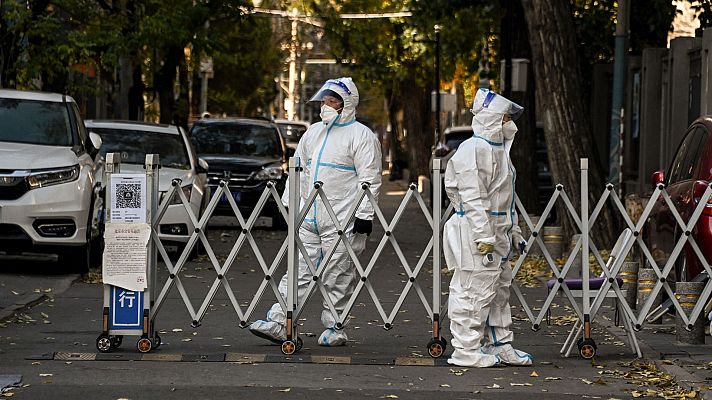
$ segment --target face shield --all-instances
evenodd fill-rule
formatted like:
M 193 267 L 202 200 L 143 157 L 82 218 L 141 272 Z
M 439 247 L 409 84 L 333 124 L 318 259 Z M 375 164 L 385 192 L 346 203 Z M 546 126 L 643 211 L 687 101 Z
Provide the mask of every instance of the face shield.
M 482 88 L 478 90 L 471 111 L 473 115 L 477 115 L 481 111 L 486 110 L 492 113 L 505 115 L 504 114 L 509 115 L 512 121 L 516 120 L 523 113 L 524 108 L 519 105 L 489 89 Z
M 326 81 L 326 82 L 309 101 L 322 101 L 323 97 L 327 95 L 333 96 L 335 92 L 338 96 L 338 98 L 344 99 L 346 95 L 351 96 L 352 92 L 345 83 L 339 80 L 335 79 L 331 79 Z

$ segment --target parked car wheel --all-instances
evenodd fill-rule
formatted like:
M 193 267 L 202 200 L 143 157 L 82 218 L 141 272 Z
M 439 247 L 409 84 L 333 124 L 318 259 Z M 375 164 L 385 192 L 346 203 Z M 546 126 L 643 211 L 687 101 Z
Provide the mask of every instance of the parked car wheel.
M 82 274 L 88 272 L 92 256 L 91 247 L 92 247 L 90 243 L 77 247 L 76 246 L 68 247 L 60 251 L 59 258 L 59 262 L 62 266 L 63 270 L 69 273 L 78 273 Z

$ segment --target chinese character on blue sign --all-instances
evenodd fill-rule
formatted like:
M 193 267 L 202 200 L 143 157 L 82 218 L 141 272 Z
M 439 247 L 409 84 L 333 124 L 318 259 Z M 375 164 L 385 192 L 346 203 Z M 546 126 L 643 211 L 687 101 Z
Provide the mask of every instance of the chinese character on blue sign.
M 115 286 L 111 286 L 110 293 L 111 304 L 110 329 L 114 330 L 123 329 L 143 329 L 143 323 L 142 319 L 144 306 L 144 292 L 129 291 Z

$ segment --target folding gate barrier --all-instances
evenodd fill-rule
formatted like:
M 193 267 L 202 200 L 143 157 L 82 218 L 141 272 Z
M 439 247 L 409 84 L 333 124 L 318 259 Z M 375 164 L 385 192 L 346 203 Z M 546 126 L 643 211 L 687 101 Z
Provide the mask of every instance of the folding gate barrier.
M 287 339 L 280 348 L 284 354 L 292 354 L 300 349 L 302 344 L 297 334 L 297 321 L 314 292 L 318 290 L 337 322 L 336 329 L 342 329 L 357 298 L 365 288 L 373 301 L 386 329 L 390 329 L 407 295 L 414 288 L 432 323 L 432 338 L 427 345 L 430 356 L 439 358 L 444 352 L 446 343 L 440 334 L 442 317 L 447 309 L 441 298 L 441 229 L 454 208 L 451 203 L 441 215 L 443 166 L 438 159 L 433 161 L 432 170 L 433 194 L 432 209 L 427 207 L 415 184 L 411 183 L 391 222 L 386 219 L 367 184 L 362 184 L 359 200 L 350 207 L 347 221 L 339 221 L 329 203 L 321 182 L 314 182 L 304 207 L 296 213 L 300 203 L 300 159 L 295 157 L 289 160 L 289 214 L 283 206 L 274 184 L 269 182 L 248 219 L 244 219 L 233 198 L 227 182 L 221 182 L 200 218 L 193 213 L 178 180 L 174 180 L 151 219 L 153 245 L 165 264 L 169 275 L 150 310 L 150 324 L 152 328 L 169 292 L 176 287 L 192 319 L 192 326 L 198 327 L 220 286 L 224 288 L 242 327 L 246 327 L 261 297 L 269 286 L 287 316 Z M 558 291 L 562 291 L 582 323 L 583 336 L 579 342 L 579 349 L 583 357 L 594 357 L 596 346 L 590 334 L 590 326 L 607 292 L 612 289 L 637 331 L 641 328 L 657 294 L 663 287 L 690 330 L 699 316 L 712 290 L 712 281 L 708 282 L 699 301 L 689 317 L 684 313 L 666 280 L 685 243 L 689 242 L 709 275 L 712 271 L 691 233 L 705 206 L 712 195 L 712 185 L 708 185 L 689 221 L 685 223 L 675 208 L 663 184 L 658 185 L 636 225 L 631 221 L 612 185 L 608 185 L 591 214 L 588 210 L 588 160 L 581 159 L 581 213 L 573 205 L 562 185 L 557 185 L 536 226 L 517 197 L 516 208 L 531 232 L 526 245 L 527 253 L 537 242 L 556 281 L 538 315 L 534 314 L 516 281 L 512 282 L 512 289 L 532 324 L 532 330 L 538 330 Z M 347 241 L 342 241 L 361 279 L 346 306 L 339 314 L 334 307 L 320 279 L 323 270 L 318 270 L 308 257 L 305 248 L 298 235 L 299 228 L 317 198 L 321 199 L 340 235 L 325 254 L 323 262 L 328 263 L 342 240 L 344 231 L 362 201 L 370 201 L 374 209 L 374 219 L 381 223 L 385 231 L 365 268 Z M 637 316 L 627 304 L 615 278 L 634 243 L 639 245 L 659 279 L 651 295 Z M 655 203 L 662 196 L 683 232 L 665 266 L 660 270 L 640 234 Z M 589 232 L 608 200 L 612 201 L 636 239 L 627 241 L 621 254 L 608 268 Z M 566 209 L 582 234 L 561 270 L 552 258 L 540 235 L 546 220 L 557 201 L 563 201 Z M 388 242 L 392 245 L 408 278 L 407 282 L 390 313 L 386 312 L 369 279 L 379 256 Z M 431 237 L 416 264 L 410 266 L 392 233 L 411 200 L 416 202 L 432 229 Z M 174 264 L 170 259 L 158 235 L 158 226 L 174 196 L 178 196 L 195 227 L 182 253 Z M 246 240 L 253 251 L 265 277 L 245 310 L 240 306 L 226 276 Z M 271 264 L 266 262 L 251 232 L 259 215 L 270 197 L 274 199 L 288 226 L 287 235 Z M 179 276 L 198 240 L 202 243 L 217 275 L 205 298 L 196 311 Z M 205 234 L 208 221 L 224 194 L 242 230 L 224 263 L 220 264 Z M 578 253 L 586 255 L 590 250 L 593 254 L 608 281 L 596 292 L 592 292 L 588 283 L 589 268 L 588 257 L 582 256 L 583 292 L 581 308 L 568 287 L 565 279 Z M 303 300 L 297 299 L 298 251 L 303 254 L 310 272 L 314 277 Z M 416 279 L 432 253 L 433 288 L 432 297 L 428 299 Z M 273 275 L 286 253 L 287 259 L 287 299 L 281 296 Z M 513 268 L 513 277 L 517 275 L 526 257 L 519 257 Z M 153 257 L 149 270 L 154 278 L 157 265 Z

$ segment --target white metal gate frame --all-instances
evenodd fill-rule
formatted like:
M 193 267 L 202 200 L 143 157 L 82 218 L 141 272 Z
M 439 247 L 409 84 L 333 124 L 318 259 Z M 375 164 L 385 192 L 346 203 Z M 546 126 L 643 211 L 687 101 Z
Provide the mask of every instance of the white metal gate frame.
M 434 257 L 433 277 L 434 285 L 433 293 L 435 306 L 431 307 L 420 285 L 416 280 L 434 247 L 434 243 L 439 243 L 439 222 L 435 223 L 415 184 L 410 184 L 407 192 L 390 222 L 386 219 L 367 183 L 361 183 L 361 194 L 348 210 L 346 222 L 339 221 L 323 189 L 323 182 L 316 181 L 306 200 L 304 206 L 295 220 L 290 220 L 288 224 L 289 235 L 293 237 L 293 242 L 301 253 L 313 278 L 308 287 L 304 298 L 299 301 L 296 297 L 296 272 L 298 268 L 297 261 L 290 256 L 288 270 L 288 296 L 287 303 L 291 305 L 291 309 L 287 309 L 287 340 L 290 344 L 281 348 L 285 354 L 291 354 L 292 349 L 301 347 L 298 341 L 295 341 L 297 327 L 295 323 L 303 311 L 317 287 L 323 299 L 336 321 L 336 329 L 343 329 L 359 295 L 366 289 L 384 323 L 383 327 L 387 330 L 393 328 L 393 322 L 408 294 L 414 288 L 426 311 L 434 323 L 433 333 L 436 343 L 428 345 L 430 351 L 440 356 L 445 346 L 439 335 L 438 313 L 433 313 L 433 309 L 439 310 L 440 298 L 440 278 L 439 257 Z M 331 221 L 337 229 L 338 237 L 327 251 L 322 260 L 322 265 L 328 265 L 338 247 L 342 242 L 359 276 L 357 284 L 344 309 L 340 312 L 334 308 L 327 291 L 321 280 L 325 268 L 318 269 L 310 259 L 297 233 L 307 214 L 314 205 L 318 197 L 321 201 Z M 415 266 L 411 266 L 406 259 L 393 232 L 411 199 L 416 201 L 435 234 L 426 245 Z M 390 313 L 386 312 L 369 278 L 385 246 L 389 241 L 409 279 L 406 283 Z M 358 208 L 363 201 L 369 201 L 374 209 L 375 218 L 380 222 L 385 231 L 365 268 L 356 255 L 349 241 L 343 239 L 346 228 L 354 218 Z M 290 162 L 289 201 L 290 206 L 299 204 L 300 194 L 299 173 L 299 158 L 291 158 Z M 298 226 L 293 230 L 292 225 Z
M 694 308 L 689 315 L 685 313 L 675 295 L 668 282 L 668 277 L 676 261 L 682 254 L 685 244 L 689 243 L 708 275 L 712 276 L 712 270 L 691 233 L 698 221 L 712 194 L 712 182 L 708 185 L 686 224 L 665 189 L 665 184 L 657 185 L 637 223 L 635 225 L 628 215 L 612 184 L 608 184 L 592 215 L 592 220 L 596 219 L 609 197 L 623 218 L 628 229 L 632 229 L 634 240 L 627 242 L 621 256 L 617 259 L 609 271 L 604 268 L 607 280 L 594 301 L 594 305 L 599 306 L 606 291 L 612 287 L 621 303 L 625 312 L 634 323 L 634 330 L 640 330 L 650 312 L 656 297 L 662 288 L 664 289 L 673 305 L 686 326 L 686 329 L 691 330 L 705 306 L 707 300 L 712 292 L 712 282 L 708 281 Z M 624 299 L 624 295 L 614 278 L 618 273 L 627 255 L 632 251 L 634 244 L 638 245 L 650 266 L 656 273 L 658 280 L 649 297 L 637 315 L 630 307 Z M 677 240 L 672 252 L 661 270 L 641 235 L 652 210 L 660 197 L 662 197 L 676 221 L 677 227 L 681 228 L 683 233 Z M 600 255 L 596 255 L 601 264 Z
M 199 220 L 194 214 L 177 180 L 173 181 L 170 190 L 163 197 L 152 223 L 152 241 L 165 264 L 169 275 L 150 310 L 152 326 L 171 289 L 176 286 L 195 327 L 199 326 L 220 286 L 224 288 L 239 319 L 239 327 L 246 327 L 259 301 L 269 286 L 287 315 L 288 326 L 285 355 L 299 350 L 296 321 L 317 289 L 337 321 L 337 329 L 343 328 L 358 297 L 366 288 L 387 330 L 393 328 L 393 322 L 408 294 L 414 289 L 433 324 L 432 339 L 428 346 L 432 357 L 441 356 L 446 344 L 440 335 L 442 319 L 447 307 L 441 300 L 441 229 L 454 208 L 451 203 L 442 214 L 442 175 L 445 167 L 436 159 L 432 166 L 433 198 L 432 213 L 412 182 L 390 222 L 385 218 L 368 184 L 362 184 L 359 199 L 349 208 L 347 222 L 339 221 L 324 191 L 322 182 L 315 182 L 302 209 L 295 213 L 300 204 L 300 159 L 292 158 L 289 163 L 289 212 L 284 207 L 273 182 L 269 182 L 247 220 L 243 217 L 226 182 L 222 181 Z M 708 185 L 688 223 L 677 212 L 663 184 L 658 185 L 636 225 L 631 221 L 612 185 L 608 185 L 588 219 L 580 215 L 588 215 L 588 164 L 586 159 L 581 159 L 581 213 L 574 207 L 562 185 L 557 185 L 537 224 L 533 223 L 519 198 L 515 199 L 517 210 L 531 231 L 525 247 L 527 252 L 537 243 L 556 281 L 536 317 L 515 280 L 512 284 L 512 289 L 532 324 L 532 330 L 538 330 L 558 291 L 562 291 L 585 328 L 584 338 L 590 338 L 590 323 L 597 313 L 608 289 L 614 290 L 627 316 L 634 321 L 636 331 L 641 328 L 657 294 L 664 289 L 671 299 L 675 308 L 690 329 L 704 309 L 704 301 L 699 301 L 689 316 L 685 314 L 667 282 L 667 277 L 688 241 L 709 275 L 712 271 L 691 233 L 712 193 L 712 184 Z M 319 270 L 309 258 L 298 234 L 300 227 L 317 198 L 321 199 L 329 217 L 341 234 L 325 254 L 323 262 L 327 264 L 342 241 L 360 277 L 355 290 L 344 309 L 339 313 L 334 307 L 320 278 L 324 269 Z M 637 316 L 627 304 L 615 278 L 619 272 L 623 262 L 636 242 L 659 278 L 651 295 Z M 640 234 L 659 196 L 665 200 L 683 232 L 665 266 L 660 270 Z M 591 237 L 590 227 L 594 225 L 605 204 L 610 199 L 634 234 L 635 240 L 626 241 L 622 254 L 608 268 Z M 557 201 L 563 201 L 581 235 L 562 268 L 558 268 L 540 235 L 546 221 Z M 349 242 L 342 239 L 345 227 L 349 225 L 362 201 L 371 201 L 375 216 L 385 230 L 372 256 L 365 265 L 358 260 Z M 390 314 L 386 311 L 369 279 L 387 242 L 392 245 L 408 279 Z M 432 229 L 432 235 L 414 267 L 408 263 L 393 233 L 407 206 L 414 198 Z M 244 310 L 239 304 L 226 276 L 246 240 L 256 256 L 264 277 L 248 306 Z M 177 261 L 172 263 L 158 235 L 158 227 L 174 195 L 178 197 L 195 228 Z M 224 194 L 242 229 L 241 233 L 223 264 L 219 263 L 205 233 L 209 220 Z M 288 225 L 288 234 L 271 263 L 267 264 L 251 232 L 258 217 L 271 196 Z M 192 250 L 200 240 L 217 275 L 205 298 L 196 311 L 179 276 Z M 583 295 L 581 308 L 565 282 L 577 254 L 587 254 L 590 250 L 608 278 L 591 302 L 588 281 L 588 257 L 582 257 Z M 303 300 L 297 299 L 298 251 L 302 254 L 313 279 Z M 430 302 L 416 280 L 431 253 L 433 257 L 433 294 Z M 274 274 L 286 252 L 287 258 L 287 299 L 281 296 Z M 712 281 L 708 281 L 700 299 L 707 299 L 712 293 Z M 513 268 L 513 277 L 519 272 L 526 257 L 519 257 Z
M 251 232 L 260 213 L 270 196 L 275 199 L 281 214 L 286 217 L 287 213 L 273 182 L 269 182 L 260 197 L 255 208 L 246 221 L 242 215 L 226 183 L 220 182 L 218 189 L 214 194 L 199 220 L 193 213 L 188 201 L 180 187 L 180 180 L 174 179 L 169 190 L 163 198 L 153 225 L 152 238 L 166 266 L 169 275 L 154 305 L 155 315 L 159 311 L 172 287 L 175 285 L 192 319 L 191 326 L 198 327 L 220 286 L 224 288 L 232 306 L 238 316 L 240 326 L 245 328 L 251 315 L 268 286 L 271 287 L 282 307 L 286 308 L 286 304 L 279 293 L 277 284 L 272 277 L 286 251 L 288 239 L 285 239 L 272 263 L 268 266 Z M 173 265 L 158 235 L 160 222 L 174 196 L 178 195 L 181 203 L 194 224 L 195 228 L 181 254 Z M 245 310 L 240 306 L 226 276 L 245 242 L 248 242 L 256 257 L 264 276 L 251 302 Z M 204 300 L 196 312 L 179 275 L 189 257 L 190 253 L 198 240 L 202 243 L 215 271 L 216 276 Z M 224 263 L 220 264 L 205 234 L 208 222 L 224 194 L 242 230 Z
M 687 329 L 691 330 L 694 324 L 700 316 L 712 292 L 712 279 L 708 281 L 692 311 L 689 315 L 685 313 L 670 286 L 667 279 L 676 261 L 681 255 L 686 243 L 690 245 L 708 275 L 712 277 L 712 269 L 701 251 L 692 234 L 693 230 L 712 195 L 712 183 L 708 184 L 689 220 L 685 223 L 662 183 L 657 185 L 637 223 L 633 223 L 612 183 L 607 185 L 588 219 L 581 219 L 579 215 L 588 215 L 588 192 L 587 161 L 582 158 L 581 169 L 581 214 L 578 213 L 568 197 L 562 185 L 558 185 L 536 225 L 531 220 L 518 197 L 515 202 L 520 215 L 532 232 L 527 241 L 526 249 L 527 253 L 535 242 L 538 244 L 556 281 L 540 310 L 539 314 L 535 316 L 516 282 L 512 283 L 512 289 L 532 324 L 532 329 L 537 331 L 559 290 L 562 290 L 579 319 L 574 328 L 579 335 L 582 329 L 587 329 L 583 339 L 590 339 L 590 329 L 586 326 L 596 316 L 609 290 L 613 290 L 618 301 L 634 330 L 639 331 L 642 327 L 659 292 L 664 289 L 678 314 L 683 320 Z M 616 279 L 626 258 L 637 244 L 656 274 L 658 279 L 648 299 L 637 314 L 629 306 Z M 563 267 L 559 270 L 539 234 L 555 203 L 559 198 L 563 201 L 576 226 L 582 234 L 574 246 Z M 677 224 L 683 233 L 677 240 L 674 248 L 664 266 L 658 266 L 641 235 L 656 203 L 661 196 L 667 205 Z M 632 232 L 632 236 L 623 242 L 621 253 L 609 265 L 604 261 L 591 236 L 591 230 L 608 200 L 612 203 L 625 222 L 626 228 Z M 582 254 L 582 283 L 583 289 L 582 306 L 580 309 L 565 280 L 575 258 L 578 253 Z M 592 294 L 588 285 L 589 261 L 587 255 L 590 251 L 601 268 L 606 279 L 600 289 L 594 291 L 593 302 L 589 301 Z M 526 257 L 520 257 L 515 264 L 512 275 L 517 275 Z M 631 345 L 640 356 L 640 351 L 633 338 Z

